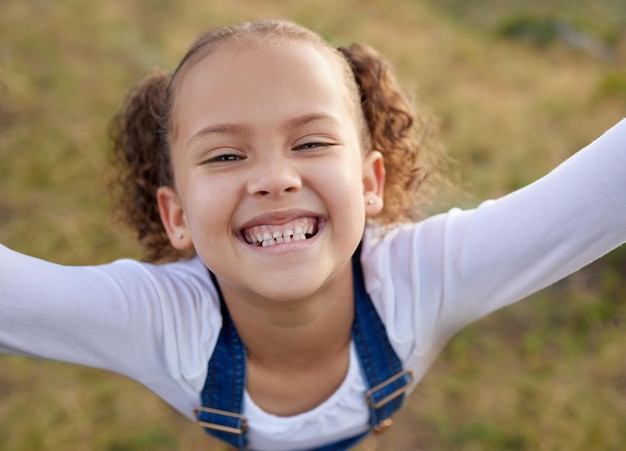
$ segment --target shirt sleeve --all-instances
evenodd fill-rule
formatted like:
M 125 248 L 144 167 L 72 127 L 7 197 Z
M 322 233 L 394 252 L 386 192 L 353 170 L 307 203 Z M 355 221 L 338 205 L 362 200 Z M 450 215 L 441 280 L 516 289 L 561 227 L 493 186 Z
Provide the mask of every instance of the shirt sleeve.
M 457 209 L 435 216 L 417 224 L 401 227 L 370 245 L 365 263 L 369 285 L 377 300 L 378 308 L 388 325 L 392 339 L 405 359 L 422 355 L 434 356 L 454 333 L 471 322 L 549 285 L 588 264 L 626 241 L 626 120 L 623 120 L 598 139 L 571 157 L 546 176 L 528 186 L 499 199 L 485 202 L 473 210 L 462 211 Z
M 121 260 L 107 265 L 87 267 L 75 267 L 58 265 L 21 254 L 0 245 L 0 352 L 65 361 L 108 370 L 123 374 L 152 387 L 169 385 L 164 390 L 178 390 L 171 384 L 188 384 L 190 392 L 195 392 L 196 378 L 202 375 L 217 336 L 221 319 L 215 303 L 215 291 L 200 260 L 155 266 L 130 260 Z

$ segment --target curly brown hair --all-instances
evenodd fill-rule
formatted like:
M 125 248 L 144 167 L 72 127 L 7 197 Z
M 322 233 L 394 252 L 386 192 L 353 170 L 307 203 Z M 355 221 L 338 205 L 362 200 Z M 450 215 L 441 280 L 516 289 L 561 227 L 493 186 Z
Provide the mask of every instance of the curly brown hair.
M 249 36 L 264 38 L 268 44 L 283 39 L 300 41 L 312 44 L 336 61 L 343 74 L 356 113 L 363 151 L 378 150 L 384 155 L 386 174 L 384 209 L 375 219 L 377 223 L 387 225 L 419 219 L 419 209 L 430 196 L 423 184 L 432 174 L 435 169 L 424 163 L 423 152 L 432 130 L 431 122 L 422 115 L 417 114 L 407 96 L 401 91 L 395 78 L 391 64 L 372 48 L 364 44 L 354 44 L 349 47 L 336 49 L 314 32 L 288 21 L 270 20 L 260 20 L 210 31 L 200 36 L 192 45 L 172 74 L 159 73 L 146 79 L 129 93 L 124 108 L 112 120 L 111 127 L 115 157 L 121 168 L 119 179 L 120 194 L 117 205 L 127 223 L 137 232 L 137 238 L 146 251 L 145 259 L 154 263 L 186 258 L 191 255 L 172 247 L 161 221 L 156 197 L 157 189 L 162 186 L 173 186 L 174 182 L 170 163 L 169 136 L 173 128 L 172 114 L 178 86 L 183 82 L 185 73 L 220 44 L 228 40 Z M 432 154 L 437 153 L 437 148 L 433 146 Z

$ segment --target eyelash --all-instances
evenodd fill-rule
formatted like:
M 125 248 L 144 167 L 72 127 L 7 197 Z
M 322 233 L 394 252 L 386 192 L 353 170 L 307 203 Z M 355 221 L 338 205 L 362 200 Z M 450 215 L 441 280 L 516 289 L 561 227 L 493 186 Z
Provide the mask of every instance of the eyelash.
M 216 163 L 225 162 L 238 161 L 242 159 L 244 159 L 243 158 L 237 155 L 231 154 L 222 154 L 224 155 L 219 155 L 215 157 L 208 160 L 207 162 L 218 162 Z
M 295 147 L 294 150 L 310 150 L 312 149 L 329 147 L 333 144 L 327 142 L 308 142 Z

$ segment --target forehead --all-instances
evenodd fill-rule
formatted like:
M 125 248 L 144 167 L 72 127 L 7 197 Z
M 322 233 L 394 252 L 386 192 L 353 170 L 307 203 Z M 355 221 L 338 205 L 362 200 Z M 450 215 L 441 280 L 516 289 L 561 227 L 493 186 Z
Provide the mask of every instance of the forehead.
M 336 114 L 343 114 L 352 109 L 343 69 L 336 55 L 329 49 L 305 42 L 282 39 L 269 40 L 244 38 L 227 41 L 210 50 L 201 58 L 185 70 L 178 81 L 173 112 L 176 129 L 182 124 L 177 119 L 178 115 L 197 114 L 219 115 L 221 120 L 234 120 L 249 113 L 271 110 L 275 106 L 274 114 L 295 114 L 304 108 L 324 108 L 334 110 Z

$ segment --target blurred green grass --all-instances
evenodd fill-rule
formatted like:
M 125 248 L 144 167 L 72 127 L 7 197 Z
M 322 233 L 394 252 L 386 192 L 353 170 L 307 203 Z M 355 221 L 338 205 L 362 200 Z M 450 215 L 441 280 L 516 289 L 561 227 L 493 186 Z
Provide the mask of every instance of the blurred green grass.
M 339 46 L 363 40 L 380 49 L 397 67 L 402 81 L 413 93 L 421 106 L 439 115 L 443 141 L 456 161 L 460 190 L 445 190 L 429 211 L 439 211 L 454 205 L 470 207 L 485 198 L 498 196 L 535 180 L 625 115 L 626 107 L 626 13 L 620 0 L 544 1 L 381 0 L 333 2 L 327 0 L 198 2 L 190 0 L 78 1 L 0 0 L 0 242 L 17 250 L 64 264 L 93 264 L 127 256 L 142 257 L 132 235 L 113 218 L 106 185 L 112 174 L 108 152 L 107 121 L 119 108 L 128 89 L 156 67 L 171 69 L 197 34 L 208 28 L 262 16 L 290 18 L 314 29 Z M 622 247 L 582 271 L 525 301 L 482 320 L 456 336 L 413 395 L 389 432 L 364 443 L 359 450 L 404 450 L 621 450 L 626 442 L 623 420 L 626 416 L 626 281 L 626 250 Z M 21 451 L 69 449 L 114 451 L 223 449 L 138 384 L 101 371 L 2 355 L 0 359 L 0 450 Z M 608 51 L 605 55 L 569 43 L 553 28 L 564 22 Z M 523 34 L 508 32 L 514 24 Z

